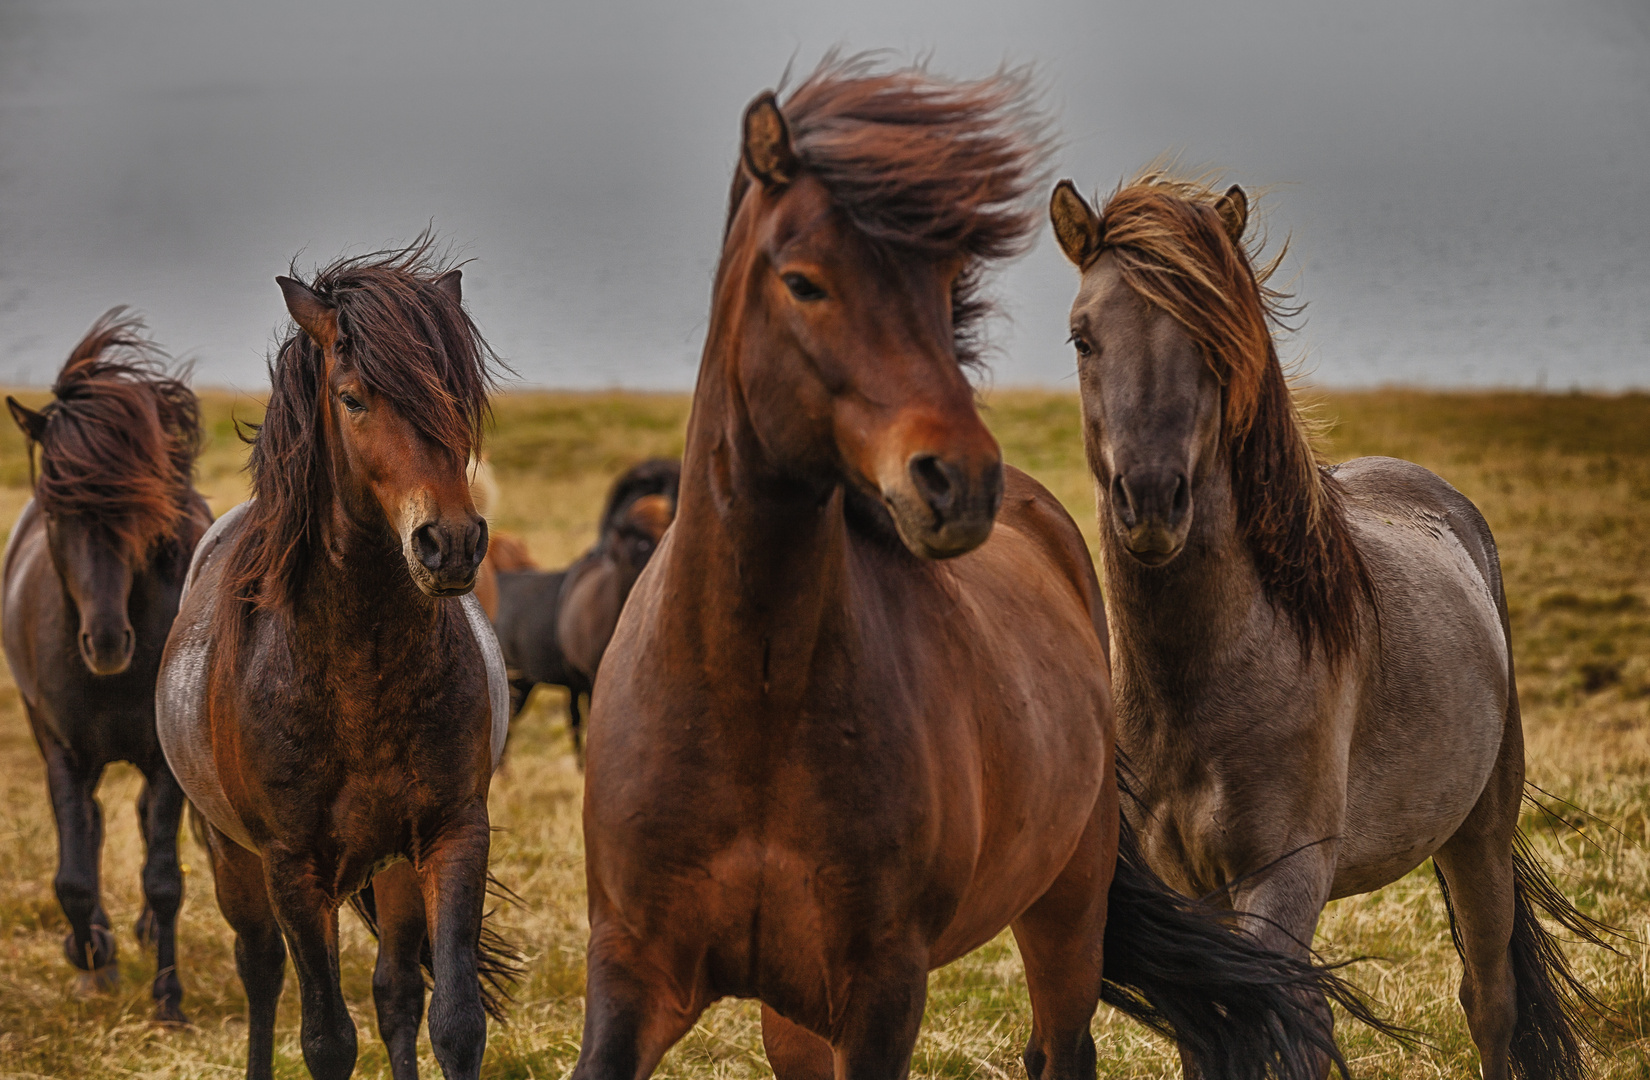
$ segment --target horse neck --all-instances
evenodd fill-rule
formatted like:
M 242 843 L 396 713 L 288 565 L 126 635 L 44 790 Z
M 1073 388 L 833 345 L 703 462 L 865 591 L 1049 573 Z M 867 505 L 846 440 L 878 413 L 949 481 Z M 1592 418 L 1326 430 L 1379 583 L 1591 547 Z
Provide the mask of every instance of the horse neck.
M 326 522 L 317 550 L 313 551 L 294 608 L 294 635 L 297 646 L 314 648 L 333 658 L 364 651 L 378 661 L 392 661 L 401 654 L 418 662 L 440 613 L 439 603 L 414 586 L 395 535 L 350 524 L 334 509 Z
M 693 642 L 704 658 L 725 670 L 760 671 L 763 694 L 802 693 L 816 672 L 817 646 L 824 639 L 839 647 L 848 645 L 852 628 L 847 601 L 851 543 L 840 489 L 813 488 L 781 477 L 765 458 L 737 392 L 717 356 L 707 351 L 687 436 L 677 510 L 668 545 L 662 551 L 666 619 L 675 624 L 672 640 Z

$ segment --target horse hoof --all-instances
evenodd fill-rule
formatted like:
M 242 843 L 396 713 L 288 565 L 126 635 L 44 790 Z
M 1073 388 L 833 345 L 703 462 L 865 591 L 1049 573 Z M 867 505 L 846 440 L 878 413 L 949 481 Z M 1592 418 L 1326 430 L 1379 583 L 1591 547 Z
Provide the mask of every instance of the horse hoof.
M 179 1003 L 172 1001 L 157 1002 L 153 1018 L 153 1022 L 158 1026 L 173 1028 L 187 1028 L 193 1025 L 181 1009 Z
M 118 991 L 120 980 L 118 966 L 113 963 L 79 975 L 76 982 L 76 994 L 82 998 L 91 998 L 112 995 Z
M 144 948 L 152 950 L 157 946 L 159 933 L 158 919 L 154 912 L 146 905 L 135 924 L 134 931 L 139 942 Z
M 65 955 L 71 965 L 84 972 L 95 972 L 113 966 L 116 958 L 116 941 L 109 928 L 93 924 L 90 928 L 91 941 L 84 948 L 78 947 L 73 931 L 66 935 L 64 943 Z

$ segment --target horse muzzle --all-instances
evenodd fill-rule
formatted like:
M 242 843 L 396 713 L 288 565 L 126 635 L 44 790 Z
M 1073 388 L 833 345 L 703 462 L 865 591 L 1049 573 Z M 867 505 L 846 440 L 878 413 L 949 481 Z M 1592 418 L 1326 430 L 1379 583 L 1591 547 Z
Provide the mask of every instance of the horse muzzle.
M 487 522 L 478 515 L 471 515 L 469 520 L 446 521 L 440 520 L 427 521 L 412 529 L 405 543 L 405 554 L 409 571 L 415 584 L 428 595 L 436 597 L 458 596 L 473 590 L 488 544 Z
M 991 532 L 1001 503 L 1003 488 L 1003 472 L 1000 456 L 972 466 L 961 462 L 951 461 L 932 453 L 918 452 L 907 458 L 904 469 L 881 483 L 882 494 L 903 542 L 914 554 L 927 559 L 943 559 L 965 554 L 983 544 Z
M 1189 531 L 1192 514 L 1189 480 L 1185 473 L 1174 469 L 1157 467 L 1135 469 L 1115 475 L 1109 493 L 1110 510 L 1124 547 L 1135 559 L 1148 566 L 1162 566 L 1173 560 L 1184 547 Z
M 81 658 L 94 676 L 111 676 L 121 674 L 129 668 L 135 652 L 135 635 L 129 623 L 123 618 L 83 622 L 78 641 Z

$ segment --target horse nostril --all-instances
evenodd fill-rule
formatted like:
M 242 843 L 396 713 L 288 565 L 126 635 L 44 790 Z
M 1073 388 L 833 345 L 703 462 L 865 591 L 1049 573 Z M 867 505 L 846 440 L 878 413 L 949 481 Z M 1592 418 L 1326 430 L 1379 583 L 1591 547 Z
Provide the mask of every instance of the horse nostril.
M 1176 479 L 1176 487 L 1171 502 L 1171 523 L 1178 524 L 1184 517 L 1189 507 L 1189 483 L 1185 474 L 1179 474 Z
M 1111 498 L 1114 511 L 1126 527 L 1132 528 L 1138 519 L 1129 489 L 1122 475 L 1118 474 L 1114 478 L 1111 488 Z
M 425 524 L 415 530 L 412 537 L 412 546 L 415 555 L 423 566 L 432 572 L 438 570 L 441 566 L 443 555 L 439 531 L 431 524 Z
M 943 514 L 953 502 L 956 488 L 951 475 L 952 471 L 935 455 L 917 455 L 910 460 L 909 469 L 913 482 L 924 499 L 937 514 Z
M 478 518 L 476 526 L 469 532 L 468 554 L 472 566 L 478 566 L 485 558 L 489 543 L 489 527 L 485 518 Z

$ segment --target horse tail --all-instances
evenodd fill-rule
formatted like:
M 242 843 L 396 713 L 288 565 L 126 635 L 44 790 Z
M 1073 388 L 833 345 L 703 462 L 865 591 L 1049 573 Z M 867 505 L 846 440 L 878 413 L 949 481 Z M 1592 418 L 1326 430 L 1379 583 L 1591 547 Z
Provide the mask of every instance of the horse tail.
M 1270 950 L 1235 925 L 1235 916 L 1174 892 L 1149 867 L 1127 820 L 1121 823 L 1116 869 L 1109 895 L 1104 944 L 1102 1001 L 1176 1042 L 1206 1080 L 1258 1080 L 1269 1075 L 1286 1080 L 1308 1080 L 1316 1076 L 1322 1054 L 1349 1075 L 1319 1002 L 1327 996 L 1364 1024 L 1401 1038 L 1407 1033 L 1376 1016 L 1355 989 L 1327 966 Z
M 1558 890 L 1539 863 L 1526 838 L 1518 831 L 1512 841 L 1514 918 L 1510 949 L 1517 1005 L 1517 1016 L 1510 1049 L 1512 1075 L 1527 1080 L 1580 1080 L 1585 1074 L 1583 1044 L 1598 1048 L 1597 1038 L 1584 1022 L 1584 1014 L 1608 1015 L 1613 1011 L 1574 975 L 1554 935 L 1541 922 L 1537 909 L 1587 943 L 1616 951 L 1606 937 L 1619 936 L 1615 930 L 1576 909 Z M 1458 953 L 1465 955 L 1447 882 L 1434 865 L 1450 922 L 1452 938 Z
M 483 1008 L 492 1019 L 501 1023 L 505 1021 L 508 1007 L 513 1001 L 512 988 L 523 973 L 522 953 L 490 924 L 493 912 L 484 915 L 478 946 L 478 977 Z M 374 892 L 370 881 L 362 890 L 350 897 L 349 902 L 368 930 L 376 939 L 379 933 Z M 431 985 L 433 976 L 433 953 L 427 933 L 420 949 L 420 963 L 427 986 Z M 490 894 L 517 902 L 516 894 L 489 873 L 487 877 L 487 887 Z

